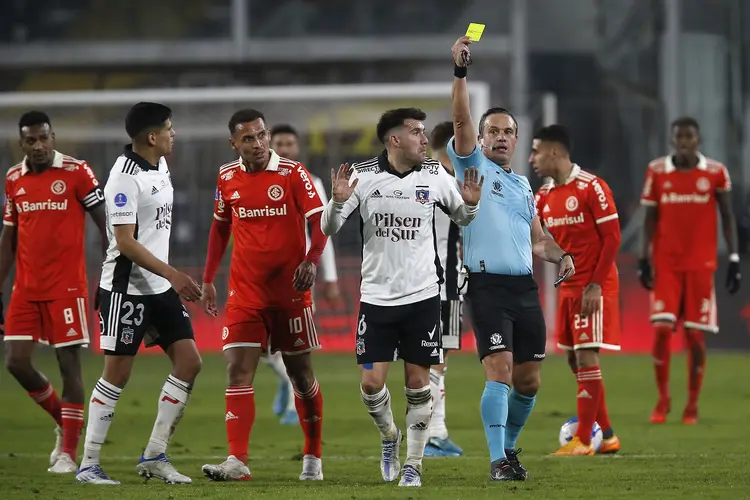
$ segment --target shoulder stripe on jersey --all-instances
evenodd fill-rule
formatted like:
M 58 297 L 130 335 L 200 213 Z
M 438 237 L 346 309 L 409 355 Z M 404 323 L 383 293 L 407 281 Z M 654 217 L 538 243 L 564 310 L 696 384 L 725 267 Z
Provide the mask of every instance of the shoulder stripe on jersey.
M 378 165 L 379 159 L 379 157 L 374 157 L 374 158 L 358 163 L 354 164 L 353 167 L 357 170 L 361 168 L 365 168 L 374 166 Z
M 73 157 L 67 155 L 63 155 L 63 163 L 72 163 L 80 166 L 81 164 L 85 163 L 85 160 L 80 160 Z
M 8 175 L 22 168 L 23 164 L 24 163 L 20 163 L 16 165 L 15 165 L 8 170 L 6 174 L 7 175 Z
M 288 159 L 289 158 L 280 157 L 279 161 L 279 165 L 282 166 L 295 167 L 301 163 Z
M 595 176 L 586 172 L 581 171 L 577 174 L 576 178 L 582 180 L 590 182 L 594 180 L 595 180 Z
M 130 159 L 129 158 L 125 158 L 122 169 L 123 173 L 131 175 L 137 175 L 140 168 L 137 164 Z
M 220 167 L 219 170 L 220 173 L 225 171 L 225 170 L 239 166 L 239 160 L 235 160 L 235 161 L 228 163 L 225 164 Z

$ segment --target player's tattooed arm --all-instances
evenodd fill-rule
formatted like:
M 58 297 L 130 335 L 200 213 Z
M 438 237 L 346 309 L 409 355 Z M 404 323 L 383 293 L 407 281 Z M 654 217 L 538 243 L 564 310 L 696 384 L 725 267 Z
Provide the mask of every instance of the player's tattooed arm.
M 15 259 L 14 239 L 16 234 L 16 226 L 4 225 L 1 233 L 0 234 L 0 287 L 3 286 L 9 274 Z
M 108 240 L 106 220 L 106 208 L 104 202 L 89 211 L 89 213 L 97 228 L 100 234 L 100 241 L 102 254 L 105 258 L 108 248 Z

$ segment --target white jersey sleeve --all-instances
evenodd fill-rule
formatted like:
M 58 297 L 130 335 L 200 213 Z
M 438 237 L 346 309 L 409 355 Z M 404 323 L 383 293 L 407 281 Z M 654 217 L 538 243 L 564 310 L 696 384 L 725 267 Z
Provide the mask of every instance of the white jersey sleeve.
M 104 193 L 107 212 L 109 219 L 109 223 L 113 226 L 119 225 L 136 224 L 138 211 L 138 201 L 140 194 L 140 186 L 133 176 L 113 171 L 105 186 Z
M 320 261 L 322 274 L 321 275 L 323 282 L 336 282 L 338 279 L 336 266 L 334 245 L 330 238 L 325 245 Z M 328 201 L 324 184 L 321 178 L 313 175 L 312 177 L 314 185 L 324 206 L 327 205 Z

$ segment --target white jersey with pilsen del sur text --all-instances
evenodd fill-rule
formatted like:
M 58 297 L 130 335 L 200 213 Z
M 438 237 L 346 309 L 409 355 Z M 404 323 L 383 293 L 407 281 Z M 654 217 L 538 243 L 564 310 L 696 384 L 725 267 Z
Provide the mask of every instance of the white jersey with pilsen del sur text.
M 351 197 L 345 203 L 328 202 L 321 221 L 323 233 L 330 235 L 338 231 L 353 212 L 359 207 L 362 242 L 361 302 L 379 306 L 396 306 L 418 302 L 436 296 L 440 293 L 439 285 L 443 282 L 443 271 L 437 251 L 435 220 L 435 210 L 443 210 L 459 225 L 468 225 L 478 212 L 480 206 L 470 207 L 464 203 L 453 178 L 438 161 L 429 158 L 403 174 L 392 170 L 385 151 L 377 157 L 355 165 L 350 182 L 360 179 Z
M 118 251 L 113 226 L 122 225 L 135 225 L 134 238 L 157 258 L 164 262 L 168 262 L 173 202 L 173 190 L 169 170 L 165 159 L 161 158 L 157 165 L 151 165 L 139 155 L 133 152 L 131 146 L 126 146 L 124 153 L 116 160 L 112 168 L 104 190 L 106 205 L 109 246 L 102 270 L 100 287 L 109 291 L 133 295 L 155 295 L 167 291 L 171 286 L 169 281 L 140 267 Z

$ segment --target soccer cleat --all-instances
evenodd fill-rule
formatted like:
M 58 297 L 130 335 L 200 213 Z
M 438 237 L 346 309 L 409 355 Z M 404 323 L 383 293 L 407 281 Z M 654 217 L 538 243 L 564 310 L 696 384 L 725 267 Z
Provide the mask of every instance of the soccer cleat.
M 119 481 L 112 480 L 103 470 L 100 465 L 96 464 L 88 467 L 82 468 L 76 473 L 76 481 L 83 484 L 108 485 L 120 485 Z
M 514 449 L 505 449 L 505 453 L 508 461 L 513 469 L 515 473 L 514 480 L 518 480 L 522 481 L 528 479 L 528 472 L 525 468 L 520 462 L 518 458 L 518 454 L 522 453 L 522 448 Z
M 683 414 L 682 419 L 683 424 L 688 425 L 696 425 L 698 422 L 698 410 L 697 406 L 689 404 L 684 410 Z
M 176 470 L 163 452 L 156 457 L 148 459 L 141 457 L 136 468 L 138 475 L 146 479 L 156 478 L 162 480 L 168 484 L 192 484 L 191 478 L 180 473 Z
M 248 481 L 252 479 L 251 473 L 248 467 L 241 461 L 234 456 L 230 455 L 223 463 L 216 465 L 207 464 L 202 466 L 202 471 L 205 476 L 214 481 Z
M 655 424 L 660 424 L 665 423 L 667 416 L 670 411 L 671 407 L 671 403 L 670 399 L 659 399 L 656 406 L 651 415 L 650 419 L 650 423 Z
M 594 450 L 591 444 L 587 445 L 582 442 L 578 436 L 574 436 L 571 441 L 562 446 L 562 447 L 552 454 L 552 456 L 585 456 L 594 455 Z
M 619 451 L 621 446 L 619 438 L 616 435 L 608 439 L 603 439 L 599 448 L 597 452 L 599 454 L 614 454 Z
M 444 439 L 434 437 L 430 437 L 424 452 L 424 456 L 429 457 L 461 456 L 463 454 L 463 450 L 448 437 Z
M 299 424 L 299 417 L 296 409 L 289 409 L 284 412 L 280 420 L 280 425 L 287 425 L 291 426 Z
M 323 480 L 322 465 L 322 460 L 312 455 L 304 455 L 303 460 L 303 469 L 299 479 L 302 480 Z
M 421 466 L 417 465 L 409 464 L 405 464 L 403 468 L 401 478 L 398 485 L 400 487 L 421 487 Z
M 275 395 L 273 403 L 273 413 L 279 417 L 285 413 L 290 396 L 290 392 L 289 388 L 290 384 L 285 380 L 280 380 L 276 395 Z
M 54 448 L 50 455 L 50 466 L 53 466 L 57 461 L 59 455 L 60 455 L 62 448 L 62 429 L 59 425 L 55 429 L 56 440 Z
M 512 481 L 517 480 L 517 474 L 513 467 L 507 458 L 491 464 L 490 480 L 495 481 Z
M 56 462 L 49 469 L 48 467 L 48 472 L 60 474 L 77 473 L 78 467 L 73 459 L 66 453 L 60 453 L 57 458 Z
M 382 448 L 381 455 L 381 462 L 380 466 L 381 470 L 381 474 L 384 481 L 389 482 L 395 481 L 399 477 L 400 467 L 399 452 L 401 443 L 403 436 L 400 430 L 398 428 L 395 440 L 383 440 L 381 443 Z

